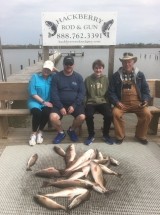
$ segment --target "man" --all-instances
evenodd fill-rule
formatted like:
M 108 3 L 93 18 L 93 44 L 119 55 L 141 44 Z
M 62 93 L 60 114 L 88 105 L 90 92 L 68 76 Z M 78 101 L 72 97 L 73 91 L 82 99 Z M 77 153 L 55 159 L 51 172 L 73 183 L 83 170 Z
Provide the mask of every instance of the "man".
M 150 99 L 149 88 L 144 75 L 139 69 L 134 67 L 135 62 L 137 61 L 137 57 L 136 57 L 131 53 L 124 53 L 123 58 L 119 58 L 122 63 L 122 67 L 120 67 L 118 71 L 114 73 L 111 79 L 108 92 L 110 102 L 114 105 L 113 112 L 113 119 L 115 131 L 116 141 L 117 144 L 121 144 L 125 137 L 125 125 L 123 117 L 124 113 L 136 113 L 138 120 L 135 133 L 135 137 L 137 141 L 143 144 L 147 144 L 148 142 L 146 137 L 149 124 L 151 120 L 151 114 L 147 106 L 148 102 Z
M 74 118 L 73 123 L 67 131 L 68 134 L 70 138 L 73 142 L 77 142 L 78 138 L 75 132 L 75 129 L 80 126 L 81 126 L 85 119 L 84 110 L 84 104 L 85 90 L 82 76 L 73 70 L 74 66 L 74 60 L 72 56 L 68 56 L 64 57 L 63 62 L 64 69 L 53 77 L 51 87 L 51 100 L 53 104 L 53 107 L 52 112 L 50 115 L 50 120 L 54 127 L 58 132 L 57 136 L 54 138 L 53 143 L 58 144 L 64 139 L 66 135 L 62 127 L 61 122 L 62 117 L 68 115 L 72 115 Z
M 107 98 L 108 81 L 107 76 L 103 74 L 104 68 L 104 64 L 101 60 L 97 60 L 93 62 L 92 67 L 94 73 L 89 76 L 85 79 L 86 95 L 86 106 L 85 110 L 87 129 L 88 127 L 88 133 L 89 135 L 85 142 L 86 145 L 90 145 L 94 140 L 95 133 L 94 128 L 94 120 L 93 122 L 95 112 L 97 112 L 103 115 L 103 139 L 106 143 L 110 144 L 114 144 L 112 139 L 109 135 L 109 131 L 111 124 L 112 118 L 112 114 L 110 105 Z

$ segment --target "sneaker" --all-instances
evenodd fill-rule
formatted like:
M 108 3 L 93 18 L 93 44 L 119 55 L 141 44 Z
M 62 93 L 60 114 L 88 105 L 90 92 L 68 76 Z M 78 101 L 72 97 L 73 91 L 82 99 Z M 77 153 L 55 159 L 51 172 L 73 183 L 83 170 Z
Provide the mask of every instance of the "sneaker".
M 140 143 L 144 145 L 147 145 L 148 144 L 148 140 L 146 139 L 142 139 L 138 137 L 135 136 L 136 140 Z
M 43 137 L 41 132 L 40 131 L 37 135 L 37 144 L 39 144 L 43 143 Z
M 114 143 L 114 140 L 109 136 L 103 136 L 103 140 L 108 144 L 111 145 Z
M 34 134 L 32 134 L 29 141 L 29 145 L 32 146 L 36 145 L 36 135 Z
M 92 144 L 95 139 L 94 136 L 87 136 L 89 137 L 85 140 L 84 144 L 86 145 L 88 145 Z
M 76 142 L 78 141 L 78 139 L 77 135 L 74 130 L 70 130 L 70 127 L 67 131 L 68 134 L 71 140 L 71 141 Z
M 62 133 L 59 132 L 55 138 L 54 137 L 53 143 L 57 144 L 61 143 L 61 142 L 65 137 L 66 136 L 64 132 Z

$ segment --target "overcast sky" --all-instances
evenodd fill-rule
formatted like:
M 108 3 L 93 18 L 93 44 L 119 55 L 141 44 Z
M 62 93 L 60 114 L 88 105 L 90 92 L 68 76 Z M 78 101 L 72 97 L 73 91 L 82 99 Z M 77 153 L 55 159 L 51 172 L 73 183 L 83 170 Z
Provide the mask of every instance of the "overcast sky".
M 9 1 L 5 0 L 0 0 L 0 35 L 2 44 L 38 44 L 40 36 L 38 36 L 42 33 L 41 16 L 42 12 L 99 12 L 118 12 L 117 21 L 117 44 L 122 43 L 160 43 L 160 0 L 13 0 Z

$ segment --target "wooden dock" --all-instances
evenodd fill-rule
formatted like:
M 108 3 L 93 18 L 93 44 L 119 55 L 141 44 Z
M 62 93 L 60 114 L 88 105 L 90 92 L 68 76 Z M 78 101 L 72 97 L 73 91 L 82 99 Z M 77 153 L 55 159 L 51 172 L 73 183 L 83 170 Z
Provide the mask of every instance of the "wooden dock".
M 38 72 L 42 70 L 43 63 L 42 59 L 41 61 L 35 63 L 33 66 L 29 66 L 25 68 L 24 69 L 17 72 L 18 73 L 13 74 L 8 77 L 7 78 L 7 82 L 28 82 L 30 79 L 33 73 L 34 73 Z M 56 64 L 61 57 L 62 56 L 60 52 L 56 51 L 53 55 L 49 56 L 49 59 L 55 63 L 55 66 Z

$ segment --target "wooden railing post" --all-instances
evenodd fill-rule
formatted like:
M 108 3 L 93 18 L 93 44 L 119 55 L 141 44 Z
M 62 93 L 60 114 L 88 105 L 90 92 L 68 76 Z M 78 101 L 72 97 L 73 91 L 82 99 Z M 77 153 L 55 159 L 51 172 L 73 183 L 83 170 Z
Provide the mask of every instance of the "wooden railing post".
M 114 59 L 115 47 L 116 46 L 113 45 L 109 46 L 109 51 L 108 66 L 108 75 L 109 81 L 111 77 L 114 71 L 113 72 L 114 68 Z
M 49 59 L 49 47 L 47 46 L 43 46 L 43 61 L 45 61 Z

